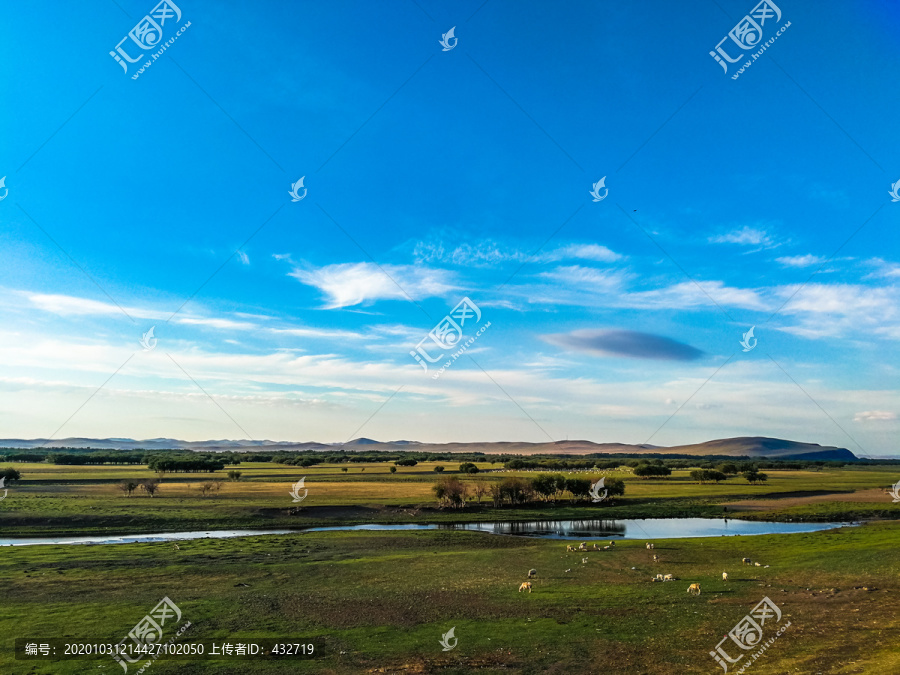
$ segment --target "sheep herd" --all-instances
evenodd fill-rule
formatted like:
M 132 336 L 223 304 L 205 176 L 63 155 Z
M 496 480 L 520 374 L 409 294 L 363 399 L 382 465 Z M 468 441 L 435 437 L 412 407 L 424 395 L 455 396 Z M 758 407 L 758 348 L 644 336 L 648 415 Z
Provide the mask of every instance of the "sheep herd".
M 581 542 L 577 547 L 573 545 L 566 545 L 566 552 L 581 552 L 589 550 L 586 542 Z M 664 582 L 678 580 L 671 574 L 657 574 L 650 581 L 655 582 Z M 701 595 L 700 583 L 691 583 L 686 591 L 693 595 Z M 611 550 L 615 548 L 615 542 L 609 540 L 609 544 L 601 547 L 594 543 L 591 548 L 596 551 L 605 550 Z M 531 581 L 525 581 L 519 587 L 519 592 L 526 591 L 532 593 L 532 585 Z M 769 564 L 764 566 L 747 558 L 742 558 L 742 564 L 768 568 Z M 527 579 L 534 579 L 537 575 L 537 569 L 529 569 Z M 661 562 L 661 557 L 656 554 L 652 554 L 652 562 Z M 728 573 L 723 570 L 722 575 L 722 582 L 728 582 Z M 645 544 L 647 550 L 654 550 L 654 544 L 649 542 Z M 587 564 L 589 559 L 583 556 L 582 563 Z M 572 568 L 565 570 L 566 573 L 571 573 Z

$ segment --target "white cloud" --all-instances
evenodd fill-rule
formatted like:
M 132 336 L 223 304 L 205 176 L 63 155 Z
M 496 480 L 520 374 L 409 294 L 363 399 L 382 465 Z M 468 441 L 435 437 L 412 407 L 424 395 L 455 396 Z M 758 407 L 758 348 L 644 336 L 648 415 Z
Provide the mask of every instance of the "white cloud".
M 327 296 L 327 308 L 339 308 L 371 303 L 378 300 L 395 299 L 403 300 L 442 296 L 457 288 L 452 281 L 452 274 L 445 270 L 409 265 L 387 265 L 379 266 L 373 263 L 342 263 L 311 269 L 295 268 L 289 275 L 306 285 L 315 287 Z
M 897 419 L 897 415 L 894 413 L 886 411 L 880 411 L 877 410 L 873 411 L 865 411 L 856 413 L 853 419 L 856 422 L 885 421 L 891 421 Z
M 546 261 L 556 261 L 566 259 L 577 259 L 590 260 L 600 262 L 615 262 L 623 257 L 605 246 L 594 244 L 571 244 L 566 246 L 562 247 L 541 256 L 541 260 Z
M 824 263 L 826 259 L 822 257 L 810 254 L 805 255 L 781 257 L 775 259 L 781 264 L 788 267 L 807 267 Z
M 847 284 L 808 284 L 778 287 L 774 295 L 789 301 L 780 311 L 782 315 L 796 317 L 798 323 L 780 328 L 785 332 L 809 338 L 832 337 L 857 334 L 861 338 L 875 336 L 896 339 L 900 337 L 900 290 L 896 287 L 877 287 Z
M 64 316 L 111 315 L 120 315 L 123 308 L 131 317 L 156 320 L 167 318 L 167 313 L 126 306 L 121 308 L 115 304 L 60 294 L 38 294 L 24 293 L 32 305 L 44 311 Z
M 237 250 L 237 254 L 241 262 L 245 265 L 249 265 L 250 262 L 248 254 L 241 250 Z
M 772 239 L 765 230 L 746 226 L 742 228 L 722 235 L 712 237 L 708 240 L 713 243 L 725 243 L 747 245 L 759 245 L 768 246 L 772 244 Z

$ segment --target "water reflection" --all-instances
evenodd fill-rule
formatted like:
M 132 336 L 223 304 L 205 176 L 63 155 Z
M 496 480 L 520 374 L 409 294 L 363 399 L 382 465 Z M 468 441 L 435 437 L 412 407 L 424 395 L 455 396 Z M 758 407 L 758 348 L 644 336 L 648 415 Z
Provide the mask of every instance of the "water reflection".
M 456 524 L 438 525 L 438 529 L 447 529 L 489 532 L 495 534 L 552 538 L 597 538 L 620 537 L 626 536 L 627 527 L 624 521 L 595 519 L 561 521 L 547 520 L 524 522 L 499 522 Z

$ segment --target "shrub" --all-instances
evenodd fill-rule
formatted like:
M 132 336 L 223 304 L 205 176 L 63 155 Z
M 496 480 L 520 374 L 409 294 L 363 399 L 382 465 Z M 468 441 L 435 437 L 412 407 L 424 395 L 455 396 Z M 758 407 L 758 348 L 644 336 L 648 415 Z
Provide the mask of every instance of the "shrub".
M 159 490 L 160 485 L 160 481 L 153 479 L 147 479 L 140 482 L 140 488 L 145 492 L 152 498 Z
M 441 465 L 438 465 L 433 468 L 434 472 L 440 473 L 444 471 L 445 469 L 445 467 Z
M 397 469 L 397 467 L 395 466 L 391 466 L 390 469 L 390 473 L 396 473 Z
M 238 481 L 242 475 L 242 472 L 233 470 L 227 472 L 227 477 L 232 481 Z
M 124 480 L 119 483 L 118 487 L 126 496 L 130 497 L 139 485 L 138 481 L 131 479 L 133 480 Z
M 443 506 L 446 505 L 452 508 L 460 508 L 464 506 L 465 500 L 468 494 L 468 488 L 465 483 L 454 477 L 449 476 L 443 478 L 434 485 L 432 489 L 438 499 L 439 505 Z

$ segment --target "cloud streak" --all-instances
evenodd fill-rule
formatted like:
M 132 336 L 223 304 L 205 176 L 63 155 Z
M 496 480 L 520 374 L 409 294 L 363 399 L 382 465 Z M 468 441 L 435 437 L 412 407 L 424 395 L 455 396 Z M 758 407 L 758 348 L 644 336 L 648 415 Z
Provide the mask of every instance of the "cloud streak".
M 694 361 L 704 356 L 704 352 L 691 346 L 660 335 L 627 330 L 601 330 L 583 329 L 561 334 L 554 334 L 543 336 L 545 341 L 568 350 L 580 351 L 607 357 L 623 357 L 645 359 L 679 361 Z

